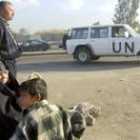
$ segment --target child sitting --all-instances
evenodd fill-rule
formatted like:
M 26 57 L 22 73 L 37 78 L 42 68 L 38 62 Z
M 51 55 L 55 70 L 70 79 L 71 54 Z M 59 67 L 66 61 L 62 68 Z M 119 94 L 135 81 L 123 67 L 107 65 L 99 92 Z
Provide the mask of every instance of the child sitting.
M 67 114 L 67 113 L 62 110 L 64 109 L 60 109 L 57 105 L 51 104 L 47 101 L 47 85 L 45 81 L 41 78 L 34 78 L 26 81 L 21 84 L 19 89 L 21 94 L 19 100 L 19 101 L 21 108 L 27 110 L 28 108 L 28 113 L 24 116 L 17 127 L 17 128 L 14 134 L 10 139 L 11 140 L 62 140 L 73 140 L 77 139 L 74 137 L 80 138 L 81 134 L 84 130 L 86 128 L 80 127 L 76 128 L 77 130 L 72 130 L 72 126 L 74 128 L 71 124 L 74 124 L 76 127 L 79 122 L 77 119 L 79 117 L 77 114 L 77 117 L 73 119 L 73 117 L 70 119 Z M 71 123 L 70 124 L 70 120 L 74 120 L 75 122 Z M 78 128 L 83 128 L 81 129 L 78 131 Z M 77 121 L 77 125 L 76 122 L 76 121 Z

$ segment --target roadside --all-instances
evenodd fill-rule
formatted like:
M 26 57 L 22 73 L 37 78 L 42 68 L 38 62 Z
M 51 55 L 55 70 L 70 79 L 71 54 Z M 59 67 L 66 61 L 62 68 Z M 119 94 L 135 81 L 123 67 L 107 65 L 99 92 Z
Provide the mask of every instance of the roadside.
M 36 55 L 47 55 L 45 54 L 50 55 L 56 54 L 57 55 L 62 54 L 66 54 L 66 50 L 57 48 L 53 49 L 55 48 L 50 48 L 52 49 L 48 49 L 47 51 L 43 51 L 29 52 L 24 52 L 23 51 L 22 56 L 26 56 L 33 55 L 31 56 Z

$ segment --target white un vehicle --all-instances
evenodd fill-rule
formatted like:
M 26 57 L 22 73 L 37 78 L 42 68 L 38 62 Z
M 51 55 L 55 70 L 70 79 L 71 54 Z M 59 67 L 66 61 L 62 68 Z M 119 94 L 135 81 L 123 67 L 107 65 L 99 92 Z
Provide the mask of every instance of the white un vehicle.
M 98 25 L 86 27 L 81 27 L 73 28 L 69 30 L 68 37 L 66 43 L 66 45 L 67 53 L 74 56 L 74 60 L 75 59 L 80 62 L 88 62 L 91 60 L 96 60 L 103 56 L 133 56 L 140 55 L 140 35 L 135 32 L 131 27 L 125 24 L 116 24 L 112 25 Z

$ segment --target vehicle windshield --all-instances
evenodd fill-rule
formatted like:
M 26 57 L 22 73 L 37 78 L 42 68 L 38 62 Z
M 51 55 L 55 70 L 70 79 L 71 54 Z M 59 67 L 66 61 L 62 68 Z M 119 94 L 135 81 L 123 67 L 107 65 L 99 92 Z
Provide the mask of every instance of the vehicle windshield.
M 139 34 L 132 28 L 128 25 L 125 25 L 126 29 L 135 37 L 135 36 L 139 36 Z

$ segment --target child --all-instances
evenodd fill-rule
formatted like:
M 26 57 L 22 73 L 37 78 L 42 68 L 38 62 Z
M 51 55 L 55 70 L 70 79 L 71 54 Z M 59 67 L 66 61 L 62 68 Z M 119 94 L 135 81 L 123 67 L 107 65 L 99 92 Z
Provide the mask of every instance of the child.
M 22 113 L 22 111 L 17 102 L 17 99 L 19 95 L 18 89 L 19 85 L 17 81 L 11 73 L 8 68 L 5 64 L 3 60 L 0 60 L 0 136 L 2 140 L 8 140 L 12 135 L 15 130 L 17 123 L 18 125 L 18 120 L 20 117 Z
M 20 106 L 24 109 L 28 109 L 28 113 L 24 116 L 17 127 L 17 128 L 14 134 L 10 139 L 11 140 L 61 140 L 75 140 L 75 138 L 73 134 L 73 132 L 75 133 L 76 131 L 73 131 L 68 117 L 65 111 L 65 113 L 64 114 L 62 109 L 61 109 L 56 105 L 51 104 L 46 100 L 47 98 L 47 85 L 45 81 L 43 79 L 39 78 L 35 78 L 27 80 L 20 85 L 20 93 L 21 95 L 19 99 Z M 76 136 L 79 137 L 79 135 L 77 135 L 78 131 L 77 131 Z M 73 120 L 77 120 L 77 116 L 76 119 L 70 119 Z

